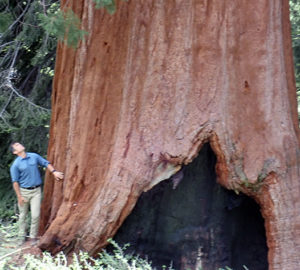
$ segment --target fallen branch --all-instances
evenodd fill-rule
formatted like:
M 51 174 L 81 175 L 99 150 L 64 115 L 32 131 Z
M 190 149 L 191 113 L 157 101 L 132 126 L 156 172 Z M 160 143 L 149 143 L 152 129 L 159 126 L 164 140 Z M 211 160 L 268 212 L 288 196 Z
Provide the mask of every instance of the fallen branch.
M 32 248 L 32 246 L 27 246 L 29 247 L 26 247 L 16 250 L 1 257 L 0 256 L 0 260 L 1 262 L 4 258 L 9 257 L 9 256 L 19 252 L 27 249 Z

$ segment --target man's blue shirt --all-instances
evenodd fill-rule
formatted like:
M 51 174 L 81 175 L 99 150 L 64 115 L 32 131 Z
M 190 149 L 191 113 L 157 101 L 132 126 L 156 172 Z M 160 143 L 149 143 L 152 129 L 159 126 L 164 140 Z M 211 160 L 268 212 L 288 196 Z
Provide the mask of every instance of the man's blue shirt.
M 45 167 L 47 167 L 50 162 L 43 158 L 39 155 L 35 153 L 31 153 L 27 152 L 25 158 L 22 158 L 19 156 L 15 159 L 10 169 L 11 178 L 12 182 L 18 182 L 20 186 L 21 187 L 25 188 L 40 185 L 42 184 L 42 182 L 40 174 L 38 167 L 38 165 Z

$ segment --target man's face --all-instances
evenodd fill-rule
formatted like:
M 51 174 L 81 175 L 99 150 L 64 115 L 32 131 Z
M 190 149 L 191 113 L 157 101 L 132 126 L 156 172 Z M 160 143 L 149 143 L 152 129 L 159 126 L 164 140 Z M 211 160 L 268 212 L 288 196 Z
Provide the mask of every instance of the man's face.
M 22 152 L 26 149 L 25 148 L 22 144 L 17 142 L 18 143 L 15 143 L 12 145 L 14 150 L 13 153 L 13 154 L 17 154 Z

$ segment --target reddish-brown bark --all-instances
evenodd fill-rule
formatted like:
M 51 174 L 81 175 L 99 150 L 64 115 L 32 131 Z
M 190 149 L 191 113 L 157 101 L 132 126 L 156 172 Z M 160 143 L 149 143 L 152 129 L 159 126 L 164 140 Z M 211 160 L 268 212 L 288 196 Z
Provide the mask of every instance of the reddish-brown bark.
M 300 231 L 299 136 L 289 23 L 288 0 L 180 1 L 163 0 L 119 2 L 117 13 L 110 17 L 104 10 L 96 10 L 91 1 L 62 1 L 63 6 L 67 2 L 83 21 L 83 25 L 90 34 L 76 51 L 61 45 L 58 49 L 54 87 L 49 152 L 49 159 L 66 174 L 64 183 L 54 182 L 49 175 L 46 180 L 41 225 L 41 247 L 55 252 L 59 250 L 82 249 L 94 253 L 106 244 L 106 239 L 114 234 L 133 208 L 140 194 L 176 172 L 182 164 L 188 164 L 194 159 L 205 142 L 209 142 L 217 157 L 216 169 L 219 183 L 227 188 L 243 192 L 254 198 L 260 204 L 266 227 L 270 269 L 299 269 Z

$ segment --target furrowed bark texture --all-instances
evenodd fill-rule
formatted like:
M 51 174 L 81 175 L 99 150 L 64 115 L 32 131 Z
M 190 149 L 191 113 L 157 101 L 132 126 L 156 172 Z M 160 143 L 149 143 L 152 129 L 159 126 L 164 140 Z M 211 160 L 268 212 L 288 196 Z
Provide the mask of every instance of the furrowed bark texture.
M 92 1 L 62 1 L 62 7 L 66 3 L 77 13 L 89 35 L 76 50 L 60 45 L 57 52 L 57 60 L 53 93 L 53 107 L 48 158 L 60 169 L 66 173 L 64 183 L 56 182 L 48 175 L 45 184 L 45 194 L 42 210 L 40 247 L 54 252 L 84 249 L 94 254 L 106 244 L 106 239 L 113 236 L 131 211 L 142 192 L 148 190 L 180 169 L 181 165 L 190 163 L 196 156 L 204 143 L 209 142 L 217 158 L 216 170 L 219 183 L 227 188 L 243 192 L 252 197 L 260 204 L 265 223 L 269 253 L 269 269 L 300 269 L 300 233 L 299 139 L 289 22 L 288 0 L 256 1 L 241 0 L 225 1 L 213 0 L 185 1 L 157 0 L 138 0 L 118 3 L 118 10 L 112 17 L 104 10 L 96 10 Z

